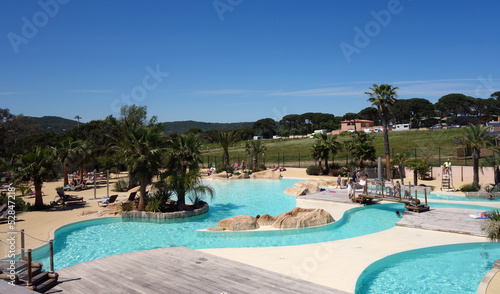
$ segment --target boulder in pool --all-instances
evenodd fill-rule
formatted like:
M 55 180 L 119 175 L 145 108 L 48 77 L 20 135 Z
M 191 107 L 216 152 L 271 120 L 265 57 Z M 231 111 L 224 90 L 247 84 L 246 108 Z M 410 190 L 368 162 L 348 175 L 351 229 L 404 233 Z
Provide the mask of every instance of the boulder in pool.
M 236 231 L 253 230 L 259 228 L 259 225 L 256 218 L 251 216 L 244 215 L 237 216 L 225 219 L 219 221 L 218 226 L 212 227 L 207 228 L 208 231 Z
M 304 187 L 289 187 L 284 190 L 284 193 L 297 197 L 298 196 L 304 195 L 308 192 L 308 188 Z
M 271 226 L 275 221 L 275 217 L 271 216 L 268 214 L 263 214 L 258 220 L 258 224 L 262 226 Z
M 284 213 L 277 216 L 272 226 L 276 228 L 302 228 L 323 225 L 331 223 L 335 221 L 329 213 L 322 209 L 306 209 L 297 207 L 285 213 Z

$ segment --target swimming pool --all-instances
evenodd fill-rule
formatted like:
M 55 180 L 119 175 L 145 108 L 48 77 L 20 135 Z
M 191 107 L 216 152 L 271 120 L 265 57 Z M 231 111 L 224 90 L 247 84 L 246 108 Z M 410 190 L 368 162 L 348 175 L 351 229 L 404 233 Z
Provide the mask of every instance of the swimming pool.
M 482 242 L 439 246 L 407 251 L 392 255 L 375 262 L 365 269 L 357 281 L 355 293 L 476 293 L 480 282 L 486 273 L 492 269 L 493 263 L 500 255 L 500 243 L 486 243 Z
M 356 208 L 346 211 L 341 219 L 332 224 L 311 228 L 286 230 L 235 232 L 207 232 L 198 230 L 217 225 L 220 219 L 242 214 L 253 215 L 268 213 L 274 216 L 296 207 L 295 197 L 287 195 L 282 192 L 285 188 L 293 185 L 297 180 L 284 179 L 280 181 L 272 180 L 260 180 L 214 181 L 209 183 L 216 189 L 217 194 L 214 200 L 210 202 L 210 212 L 204 215 L 186 219 L 170 220 L 133 220 L 116 217 L 90 220 L 64 226 L 56 231 L 54 245 L 56 270 L 75 264 L 107 256 L 140 250 L 179 246 L 183 246 L 195 249 L 282 246 L 306 244 L 346 239 L 378 232 L 392 228 L 399 219 L 394 212 L 397 209 L 404 210 L 404 205 L 400 203 L 380 204 Z M 458 204 L 432 203 L 433 207 L 473 208 L 479 210 L 486 210 L 490 207 Z M 47 248 L 33 251 L 34 259 L 48 264 Z

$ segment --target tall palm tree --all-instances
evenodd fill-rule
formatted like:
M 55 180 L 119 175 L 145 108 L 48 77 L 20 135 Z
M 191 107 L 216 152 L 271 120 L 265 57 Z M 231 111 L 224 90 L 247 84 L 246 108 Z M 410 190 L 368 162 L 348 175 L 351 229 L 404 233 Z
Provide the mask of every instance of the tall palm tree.
M 76 149 L 77 143 L 70 138 L 67 138 L 58 143 L 58 144 L 55 149 L 57 157 L 61 162 L 63 164 L 64 174 L 64 186 L 68 185 L 69 181 L 68 176 L 68 167 L 72 159 L 76 157 Z
M 47 147 L 41 148 L 36 146 L 30 153 L 20 156 L 19 159 L 22 165 L 21 167 L 17 169 L 17 180 L 32 180 L 35 188 L 35 208 L 43 208 L 42 187 L 44 181 L 52 180 L 57 177 L 57 172 L 58 168 L 54 153 Z
M 214 132 L 211 137 L 214 141 L 216 141 L 223 150 L 224 166 L 226 168 L 230 165 L 229 158 L 229 147 L 230 147 L 240 140 L 240 135 L 238 131 L 231 130 L 229 131 L 225 131 L 219 130 L 215 132 Z
M 494 153 L 493 156 L 485 157 L 483 162 L 481 164 L 481 170 L 483 173 L 483 168 L 486 167 L 492 167 L 494 172 L 494 183 L 495 187 L 499 185 L 500 183 L 500 151 L 499 147 L 495 147 L 491 149 L 495 152 Z
M 177 171 L 182 174 L 186 174 L 188 170 L 199 170 L 199 166 L 202 162 L 201 152 L 200 151 L 201 147 L 201 143 L 199 139 L 194 135 L 179 135 L 170 147 L 171 147 L 170 155 L 167 163 L 167 167 L 172 171 L 178 170 Z
M 258 164 L 259 156 L 264 155 L 266 151 L 266 147 L 263 145 L 261 141 L 257 140 L 253 140 L 251 141 L 247 141 L 245 145 L 245 149 L 248 154 L 252 156 L 252 170 L 254 171 L 258 171 Z
M 325 143 L 327 148 L 328 148 L 332 155 L 332 160 L 334 163 L 334 158 L 337 153 L 342 150 L 342 144 L 336 140 L 336 137 L 338 136 L 328 136 L 326 141 Z
M 388 116 L 391 107 L 396 101 L 397 94 L 396 91 L 398 88 L 387 84 L 383 84 L 379 85 L 373 84 L 373 87 L 371 87 L 369 92 L 364 92 L 371 97 L 367 100 L 372 103 L 372 107 L 377 107 L 379 113 L 383 128 L 384 145 L 385 149 L 386 163 L 387 176 L 390 180 L 391 176 L 390 149 L 389 145 L 388 128 Z
M 489 145 L 492 138 L 484 136 L 488 133 L 489 128 L 481 125 L 474 125 L 470 124 L 469 127 L 465 128 L 462 134 L 459 138 L 459 142 L 464 146 L 470 149 L 472 153 L 473 161 L 473 183 L 478 186 L 479 183 L 479 169 L 480 149 Z
M 186 173 L 181 173 L 169 172 L 164 175 L 167 175 L 163 181 L 165 184 L 166 188 L 172 191 L 176 194 L 177 198 L 177 206 L 179 210 L 184 210 L 186 206 L 185 203 L 186 195 L 190 193 L 194 195 L 193 199 L 200 199 L 202 195 L 209 195 L 212 199 L 214 196 L 214 189 L 211 187 L 202 183 L 200 175 L 198 170 L 190 170 Z
M 134 130 L 130 130 L 127 136 L 121 140 L 119 145 L 123 160 L 129 168 L 131 176 L 139 180 L 140 182 L 140 197 L 138 209 L 140 211 L 144 210 L 145 206 L 146 188 L 148 184 L 152 182 L 153 178 L 158 175 L 162 163 L 164 148 L 163 134 L 154 128 L 148 127 L 149 128 L 141 127 Z
M 361 169 L 363 167 L 367 168 L 368 167 L 367 163 L 370 161 L 374 161 L 376 157 L 375 154 L 375 147 L 370 143 L 372 142 L 364 141 L 356 141 L 353 145 L 353 149 L 351 151 L 353 158 L 359 161 L 359 165 Z

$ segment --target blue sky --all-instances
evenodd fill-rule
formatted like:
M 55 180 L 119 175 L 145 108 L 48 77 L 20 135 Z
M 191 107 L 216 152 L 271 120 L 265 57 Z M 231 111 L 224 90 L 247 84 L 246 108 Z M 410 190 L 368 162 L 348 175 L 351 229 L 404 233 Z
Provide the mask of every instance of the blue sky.
M 121 1 L 45 0 L 38 1 L 4 0 L 0 2 L 0 108 L 9 108 L 12 113 L 33 116 L 56 115 L 71 119 L 78 114 L 86 122 L 112 115 L 117 116 L 121 104 L 147 105 L 149 114 L 158 116 L 160 121 L 194 120 L 212 122 L 228 122 L 251 121 L 268 117 L 278 120 L 288 113 L 323 112 L 341 116 L 347 112 L 357 112 L 370 105 L 364 92 L 374 83 L 388 83 L 398 87 L 399 98 L 425 98 L 434 103 L 442 96 L 451 93 L 461 93 L 486 99 L 492 92 L 500 90 L 500 48 L 498 13 L 500 5 L 499 1 L 429 1 L 425 0 L 305 1 L 224 0 L 198 1 Z

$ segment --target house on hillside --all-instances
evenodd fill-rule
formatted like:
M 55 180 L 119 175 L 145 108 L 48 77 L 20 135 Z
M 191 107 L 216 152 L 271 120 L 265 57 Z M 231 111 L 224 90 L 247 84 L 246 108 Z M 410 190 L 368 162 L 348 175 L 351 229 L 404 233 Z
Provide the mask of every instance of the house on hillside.
M 353 120 L 346 120 L 341 122 L 341 132 L 347 132 L 350 130 L 352 131 L 356 130 L 359 132 L 363 131 L 363 129 L 372 129 L 374 125 L 374 121 L 369 120 L 355 119 Z

